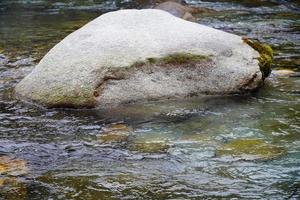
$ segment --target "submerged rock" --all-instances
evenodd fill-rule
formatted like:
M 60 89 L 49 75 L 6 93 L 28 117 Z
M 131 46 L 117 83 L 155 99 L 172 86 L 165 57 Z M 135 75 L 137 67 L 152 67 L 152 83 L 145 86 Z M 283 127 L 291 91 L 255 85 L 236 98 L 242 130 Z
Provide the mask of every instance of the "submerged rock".
M 0 199 L 11 200 L 24 200 L 28 199 L 28 197 L 27 186 L 23 183 L 19 181 L 15 178 L 1 178 L 0 176 Z
M 161 134 L 157 132 L 146 132 L 148 133 L 141 134 L 137 134 L 129 139 L 127 146 L 129 150 L 138 152 L 143 153 L 166 153 L 171 146 L 172 135 L 166 134 Z
M 126 103 L 150 100 L 178 98 L 183 98 L 203 94 L 225 94 L 240 93 L 256 89 L 262 81 L 257 59 L 259 55 L 256 51 L 242 41 L 241 37 L 205 26 L 180 19 L 164 11 L 152 9 L 144 10 L 122 10 L 105 14 L 99 17 L 68 36 L 49 51 L 32 72 L 16 86 L 16 95 L 20 99 L 37 103 L 47 107 L 106 107 Z
M 103 132 L 99 135 L 98 136 L 99 142 L 104 144 L 108 143 L 121 142 L 126 142 L 128 138 L 132 132 L 132 129 L 124 124 L 120 123 L 116 124 L 112 124 L 103 128 Z
M 216 155 L 219 156 L 231 156 L 236 157 L 247 160 L 251 160 L 260 159 L 265 160 L 275 158 L 282 155 L 286 152 L 284 148 L 280 147 L 270 144 L 266 143 L 262 140 L 258 139 L 240 139 L 229 142 L 229 143 L 224 145 L 217 150 Z
M 16 176 L 23 175 L 29 172 L 28 171 L 26 164 L 26 161 L 17 159 L 11 159 L 10 157 L 6 156 L 0 156 L 0 175 L 4 175 L 3 174 L 12 176 Z
M 168 145 L 166 141 L 134 141 L 130 144 L 129 145 L 129 150 L 134 151 L 140 152 L 143 153 L 166 153 L 170 146 Z
M 7 156 L 0 156 L 0 199 L 15 200 L 23 200 L 28 199 L 27 192 L 27 188 L 25 184 L 19 180 L 18 176 L 24 176 L 22 175 L 28 174 L 28 169 L 26 165 L 26 161 L 18 159 L 13 159 Z
M 274 75 L 276 77 L 289 77 L 294 75 L 295 73 L 295 71 L 288 69 L 284 69 L 280 70 L 272 70 L 272 75 Z

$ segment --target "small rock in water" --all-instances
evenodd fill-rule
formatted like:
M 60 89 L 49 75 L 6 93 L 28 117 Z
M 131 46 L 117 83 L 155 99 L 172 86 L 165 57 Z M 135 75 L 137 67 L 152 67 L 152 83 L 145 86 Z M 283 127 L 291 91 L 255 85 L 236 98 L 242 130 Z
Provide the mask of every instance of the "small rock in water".
M 246 160 L 255 160 L 257 159 L 262 160 L 266 160 L 275 158 L 284 154 L 286 151 L 284 148 L 269 144 L 259 139 L 238 139 L 228 143 L 217 149 L 216 154 L 218 156 L 231 156 L 239 158 Z
M 293 70 L 285 69 L 283 70 L 272 70 L 272 74 L 277 77 L 287 77 L 292 76 L 295 72 Z

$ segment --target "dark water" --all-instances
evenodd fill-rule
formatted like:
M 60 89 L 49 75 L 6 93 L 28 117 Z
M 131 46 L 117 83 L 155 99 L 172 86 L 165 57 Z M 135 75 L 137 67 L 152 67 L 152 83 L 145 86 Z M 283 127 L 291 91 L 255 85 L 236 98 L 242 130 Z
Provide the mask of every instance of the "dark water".
M 23 104 L 14 99 L 12 87 L 31 71 L 35 63 L 54 45 L 70 33 L 92 19 L 106 12 L 126 8 L 139 8 L 150 5 L 148 1 L 116 1 L 94 0 L 85 1 L 57 0 L 48 1 L 42 0 L 0 0 L 0 51 L 9 59 L 0 66 L 0 156 L 8 156 L 14 160 L 22 160 L 26 162 L 26 172 L 16 168 L 17 174 L 1 171 L 0 159 L 0 199 L 300 199 L 300 78 L 282 78 L 265 85 L 259 92 L 246 97 L 211 97 L 181 101 L 171 101 L 159 102 L 115 108 L 109 111 L 91 110 L 47 110 Z M 218 10 L 214 13 L 199 16 L 199 23 L 269 43 L 275 49 L 275 61 L 274 68 L 287 68 L 300 71 L 300 1 L 260 0 L 239 0 L 195 1 L 187 1 L 193 6 L 201 6 Z M 259 139 L 269 144 L 285 149 L 285 153 L 272 159 L 254 160 L 240 159 L 229 156 L 218 156 L 216 153 L 219 148 L 236 139 Z M 125 124 L 122 129 L 129 133 L 126 137 L 110 142 L 103 142 L 105 131 L 116 124 Z

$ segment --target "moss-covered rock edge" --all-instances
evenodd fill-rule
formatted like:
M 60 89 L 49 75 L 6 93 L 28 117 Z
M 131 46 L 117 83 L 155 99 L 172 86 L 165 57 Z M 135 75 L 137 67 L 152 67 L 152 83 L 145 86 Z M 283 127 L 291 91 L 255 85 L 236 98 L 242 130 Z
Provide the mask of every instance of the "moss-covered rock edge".
M 273 50 L 270 45 L 266 44 L 263 44 L 257 41 L 251 40 L 249 38 L 243 37 L 242 40 L 247 44 L 250 46 L 260 54 L 260 56 L 258 59 L 259 63 L 259 67 L 262 74 L 262 80 L 264 81 L 270 74 L 272 70 L 271 71 L 271 67 L 273 62 Z
M 169 54 L 163 57 L 153 58 L 155 57 L 150 57 L 143 61 L 137 61 L 130 66 L 131 67 L 137 67 L 142 66 L 148 64 L 152 65 L 157 64 L 162 65 L 160 66 L 169 65 L 178 65 L 195 64 L 203 62 L 209 60 L 211 56 L 207 55 L 203 55 L 190 53 L 184 52 L 181 52 L 177 53 Z

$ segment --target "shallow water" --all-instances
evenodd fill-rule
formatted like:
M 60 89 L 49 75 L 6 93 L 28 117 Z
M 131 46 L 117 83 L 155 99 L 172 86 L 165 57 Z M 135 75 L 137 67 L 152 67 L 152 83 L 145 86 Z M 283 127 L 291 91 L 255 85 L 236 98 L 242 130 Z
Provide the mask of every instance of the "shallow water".
M 13 86 L 30 72 L 37 61 L 54 45 L 69 33 L 77 29 L 90 20 L 106 12 L 123 8 L 139 8 L 150 4 L 145 1 L 105 1 L 101 0 L 83 1 L 16 1 L 1 0 L 0 5 L 0 49 L 9 59 L 8 63 L 0 66 L 0 155 L 10 156 L 13 160 L 25 160 L 27 171 L 18 174 L 0 173 L 0 199 L 223 199 L 300 199 L 300 78 L 282 78 L 267 84 L 259 91 L 248 96 L 218 97 L 210 97 L 176 101 L 165 101 L 120 107 L 108 111 L 94 110 L 66 110 L 56 109 L 48 110 L 23 104 L 15 100 L 13 94 Z M 275 68 L 287 68 L 299 70 L 300 40 L 300 18 L 299 1 L 248 1 L 220 0 L 218 1 L 188 1 L 190 4 L 214 9 L 218 12 L 201 16 L 199 22 L 219 29 L 268 42 L 275 50 Z M 265 160 L 258 160 L 216 155 L 217 149 L 237 139 L 260 139 L 265 142 L 285 149 L 285 155 Z M 125 134 L 117 140 L 103 142 L 103 135 L 107 132 L 116 134 L 116 130 Z M 2 179 L 9 179 L 8 184 L 1 184 Z M 120 127 L 115 130 L 111 127 Z

